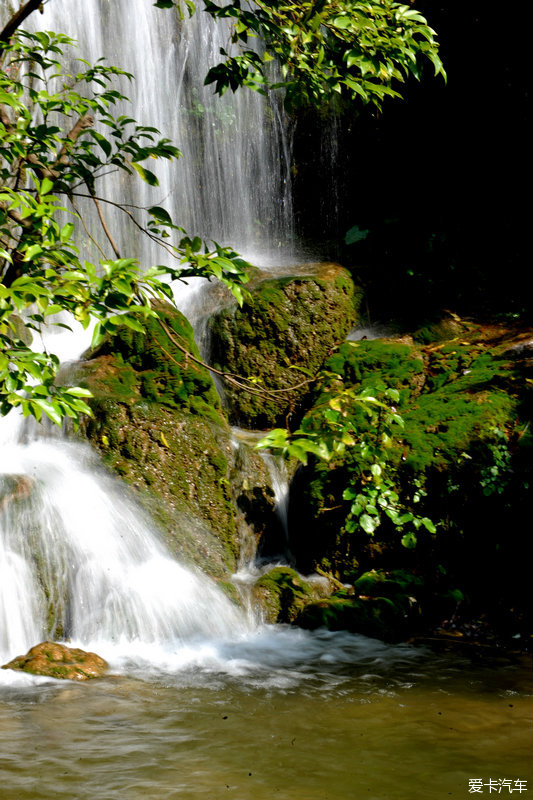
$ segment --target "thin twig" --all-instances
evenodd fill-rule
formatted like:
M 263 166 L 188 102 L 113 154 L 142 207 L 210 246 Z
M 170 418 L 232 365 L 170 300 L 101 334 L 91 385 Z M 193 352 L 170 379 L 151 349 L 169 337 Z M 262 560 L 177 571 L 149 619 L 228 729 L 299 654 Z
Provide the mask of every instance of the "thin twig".
M 117 259 L 121 258 L 120 252 L 113 238 L 103 215 L 98 199 L 93 195 L 92 198 L 98 213 L 99 218 L 103 229 L 106 236 L 109 241 Z
M 92 235 L 88 229 L 84 220 L 79 210 L 71 197 L 68 198 L 73 208 L 81 222 L 84 229 L 87 235 L 92 242 L 99 251 L 104 259 L 104 261 L 107 257 L 105 253 L 97 241 Z

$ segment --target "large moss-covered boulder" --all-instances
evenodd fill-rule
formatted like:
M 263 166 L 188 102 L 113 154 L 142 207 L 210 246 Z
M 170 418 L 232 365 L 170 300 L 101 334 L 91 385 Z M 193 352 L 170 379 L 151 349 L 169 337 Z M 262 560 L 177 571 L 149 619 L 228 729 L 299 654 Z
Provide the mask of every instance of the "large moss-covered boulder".
M 36 675 L 59 679 L 83 681 L 103 676 L 108 670 L 108 663 L 97 654 L 77 648 L 70 648 L 62 644 L 48 641 L 37 645 L 30 649 L 26 655 L 17 657 L 8 663 L 2 666 L 2 669 L 10 669 Z
M 378 393 L 388 386 L 399 390 L 398 410 L 404 421 L 403 429 L 398 428 L 384 454 L 387 471 L 407 508 L 434 521 L 438 532 L 434 533 L 422 526 L 416 533 L 418 544 L 411 549 L 402 545 L 402 535 L 385 516 L 372 537 L 361 528 L 347 534 L 344 524 L 351 502 L 342 496 L 351 472 L 351 460 L 357 458 L 357 448 L 347 448 L 345 455 L 328 463 L 314 461 L 301 470 L 294 481 L 291 508 L 291 544 L 299 568 L 306 572 L 318 567 L 332 572 L 338 579 L 352 583 L 367 571 L 408 570 L 430 588 L 436 611 L 454 616 L 459 606 L 470 605 L 476 614 L 490 608 L 504 620 L 512 608 L 516 620 L 526 606 L 527 569 L 524 565 L 525 530 L 521 510 L 529 504 L 533 482 L 533 440 L 530 427 L 533 414 L 533 361 L 528 343 L 532 340 L 531 332 L 459 322 L 454 326 L 436 325 L 436 342 L 427 330 L 399 340 L 377 340 L 343 344 L 327 363 L 332 370 L 343 376 L 344 384 Z M 353 422 L 362 437 L 375 436 L 374 423 L 358 408 L 353 409 Z M 325 398 L 317 396 L 308 417 L 319 416 Z M 427 592 L 424 612 L 430 613 Z M 348 614 L 342 597 L 342 614 Z
M 226 422 L 210 373 L 202 364 L 191 325 L 183 314 L 168 304 L 159 303 L 155 306 L 159 317 L 147 320 L 144 334 L 122 325 L 112 337 L 107 337 L 99 347 L 90 353 L 90 357 L 83 368 L 82 374 L 90 383 L 94 393 L 103 396 L 108 393 L 130 405 L 140 400 L 182 410 L 224 426 Z
M 226 385 L 226 398 L 231 420 L 246 428 L 267 428 L 282 422 L 298 405 L 309 390 L 305 377 L 317 371 L 332 348 L 344 339 L 354 324 L 361 296 L 347 271 L 338 265 L 328 263 L 308 267 L 313 273 L 305 276 L 269 278 L 262 274 L 251 283 L 251 299 L 240 308 L 233 304 L 215 314 L 210 323 L 212 362 L 221 370 L 258 380 L 257 387 L 268 390 L 266 394 L 245 392 L 231 385 Z M 291 392 L 285 390 L 299 386 Z
M 182 314 L 169 306 L 158 307 L 161 320 L 149 320 L 145 335 L 123 327 L 76 367 L 70 379 L 90 389 L 94 397 L 90 402 L 95 416 L 87 420 L 83 431 L 92 444 L 101 454 L 105 463 L 134 489 L 136 498 L 151 514 L 167 536 L 167 542 L 174 554 L 197 564 L 213 576 L 225 578 L 235 569 L 238 552 L 238 537 L 228 479 L 233 452 L 230 432 L 209 372 L 201 365 L 191 326 Z
M 294 622 L 301 627 L 312 629 L 324 627 L 333 630 L 347 630 L 390 641 L 399 641 L 415 629 L 419 620 L 421 605 L 424 601 L 425 587 L 422 579 L 404 570 L 382 571 L 370 570 L 359 577 L 351 587 L 340 587 L 329 597 L 319 599 L 304 606 Z

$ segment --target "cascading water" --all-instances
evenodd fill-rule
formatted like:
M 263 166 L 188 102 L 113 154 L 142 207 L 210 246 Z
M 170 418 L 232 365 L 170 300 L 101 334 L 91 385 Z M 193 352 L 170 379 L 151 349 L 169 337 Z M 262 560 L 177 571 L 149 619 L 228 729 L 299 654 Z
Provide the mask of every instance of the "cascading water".
M 169 557 L 137 507 L 124 496 L 124 489 L 100 469 L 93 454 L 77 444 L 42 438 L 23 445 L 19 443 L 3 444 L 0 460 L 0 481 L 2 499 L 0 507 L 0 587 L 4 619 L 0 627 L 0 657 L 5 659 L 50 635 L 105 648 L 111 643 L 124 646 L 132 642 L 175 645 L 199 636 L 216 637 L 246 630 L 246 622 L 232 605 L 208 580 L 191 572 Z
M 303 658 L 320 659 L 324 643 L 305 634 L 254 628 L 214 585 L 170 559 L 147 521 L 83 446 L 31 430 L 12 414 L 0 422 L 0 580 L 2 625 L 0 656 L 7 661 L 47 636 L 69 637 L 81 646 L 94 648 L 115 665 L 132 655 L 136 663 L 195 665 L 239 674 L 264 668 L 280 686 L 294 679 L 285 669 Z M 158 11 L 147 0 L 54 0 L 44 6 L 44 17 L 30 18 L 31 25 L 67 33 L 80 41 L 79 55 L 93 61 L 103 55 L 137 75 L 135 85 L 123 87 L 133 100 L 132 108 L 117 109 L 158 128 L 182 147 L 185 157 L 177 169 L 165 163 L 155 165 L 161 188 L 154 190 L 137 181 L 122 181 L 118 175 L 105 177 L 101 194 L 114 201 L 142 206 L 165 203 L 178 221 L 194 232 L 238 247 L 251 259 L 266 247 L 273 262 L 280 263 L 279 244 L 291 236 L 291 210 L 288 171 L 288 140 L 277 103 L 244 91 L 220 100 L 202 86 L 202 79 L 228 37 L 227 29 L 199 16 L 181 24 L 175 15 Z M 138 257 L 143 265 L 163 260 L 146 239 L 132 234 L 120 213 L 106 206 L 106 215 L 122 253 Z M 49 348 L 68 360 L 78 358 L 88 345 L 86 335 L 59 334 Z M 1 681 L 14 679 L 0 672 Z
M 13 412 L 0 423 L 0 590 L 1 607 L 0 658 L 7 660 L 48 636 L 67 637 L 84 646 L 93 646 L 109 657 L 108 648 L 142 646 L 144 658 L 148 644 L 172 651 L 190 639 L 235 637 L 250 628 L 247 621 L 208 580 L 191 572 L 169 558 L 147 521 L 108 475 L 104 474 L 86 447 L 30 430 Z M 207 70 L 217 59 L 220 46 L 227 46 L 228 29 L 199 14 L 182 24 L 174 13 L 160 12 L 144 0 L 56 0 L 44 6 L 44 15 L 29 18 L 27 26 L 67 33 L 79 41 L 79 56 L 95 62 L 101 55 L 136 75 L 136 82 L 121 87 L 132 99 L 132 106 L 116 109 L 158 129 L 180 145 L 185 157 L 177 166 L 166 162 L 153 166 L 161 184 L 158 190 L 116 175 L 104 177 L 100 194 L 116 202 L 145 206 L 164 204 L 189 231 L 239 248 L 251 258 L 259 251 L 276 252 L 290 237 L 292 220 L 289 179 L 289 143 L 279 103 L 245 91 L 220 99 L 202 83 Z M 123 216 L 109 205 L 104 211 L 121 252 L 138 257 L 142 264 L 161 263 L 163 254 L 125 225 Z M 78 357 L 88 345 L 87 336 L 71 337 L 63 333 L 49 342 L 52 351 L 68 360 Z
M 251 628 L 245 616 L 234 607 L 210 580 L 185 568 L 170 557 L 153 529 L 153 525 L 124 491 L 124 486 L 103 471 L 95 454 L 86 446 L 66 440 L 39 425 L 24 420 L 14 411 L 0 421 L 0 660 L 4 662 L 47 637 L 68 638 L 85 647 L 90 646 L 105 654 L 112 663 L 142 646 L 144 659 L 150 660 L 149 651 L 174 650 L 186 642 L 240 635 Z M 80 353 L 86 345 L 86 334 L 81 332 L 54 334 L 53 348 L 67 358 Z
M 136 118 L 140 124 L 154 126 L 181 148 L 184 157 L 178 162 L 152 162 L 149 167 L 159 176 L 159 188 L 152 188 L 138 180 L 123 180 L 115 174 L 103 178 L 101 194 L 113 201 L 141 206 L 164 205 L 178 223 L 194 234 L 235 247 L 256 262 L 267 259 L 289 243 L 292 233 L 292 206 L 290 184 L 290 136 L 278 95 L 267 98 L 247 90 L 217 98 L 211 86 L 202 85 L 209 68 L 220 60 L 220 47 L 228 48 L 229 29 L 225 23 L 216 23 L 199 9 L 191 19 L 181 21 L 175 11 L 161 11 L 145 0 L 54 0 L 44 7 L 44 15 L 31 17 L 27 25 L 67 33 L 79 42 L 78 56 L 93 61 L 104 55 L 108 61 L 134 74 L 134 82 L 123 80 L 120 88 L 133 102 L 119 106 L 116 111 Z M 122 212 L 109 206 L 104 209 L 121 253 L 137 256 L 143 264 L 164 263 L 166 254 L 129 226 Z

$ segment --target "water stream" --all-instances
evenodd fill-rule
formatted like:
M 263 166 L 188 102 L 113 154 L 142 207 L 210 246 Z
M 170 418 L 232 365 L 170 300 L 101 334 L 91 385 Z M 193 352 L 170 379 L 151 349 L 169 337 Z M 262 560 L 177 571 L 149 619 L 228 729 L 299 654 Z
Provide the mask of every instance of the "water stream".
M 220 652 L 213 647 L 177 668 L 109 678 L 87 685 L 43 684 L 5 689 L 0 696 L 0 742 L 3 800 L 95 800 L 148 800 L 173 799 L 304 800 L 437 800 L 469 797 L 469 780 L 481 780 L 487 795 L 489 780 L 518 781 L 531 781 L 531 700 L 528 669 L 502 660 L 475 663 L 465 658 L 434 657 L 413 648 L 389 648 L 371 640 L 339 634 L 314 635 L 283 630 L 258 633 L 257 643 L 226 648 L 226 669 L 220 670 Z
M 157 174 L 160 185 L 156 188 L 112 174 L 102 179 L 99 192 L 111 200 L 142 206 L 165 205 L 177 223 L 192 233 L 238 248 L 255 263 L 270 262 L 290 252 L 293 228 L 290 170 L 291 132 L 278 95 L 265 98 L 252 91 L 228 92 L 220 99 L 203 81 L 208 69 L 220 59 L 220 47 L 229 48 L 227 23 L 215 23 L 201 9 L 190 19 L 181 22 L 176 12 L 157 10 L 148 0 L 55 0 L 44 5 L 44 13 L 31 16 L 27 26 L 63 32 L 80 42 L 77 56 L 94 61 L 104 55 L 107 61 L 132 73 L 136 78 L 131 82 L 124 80 L 119 87 L 132 101 L 116 107 L 117 113 L 135 117 L 140 124 L 154 126 L 177 145 L 184 155 L 178 162 L 154 161 L 148 166 Z M 106 206 L 105 214 L 121 251 L 138 257 L 143 264 L 165 263 L 165 253 L 129 225 L 119 210 Z

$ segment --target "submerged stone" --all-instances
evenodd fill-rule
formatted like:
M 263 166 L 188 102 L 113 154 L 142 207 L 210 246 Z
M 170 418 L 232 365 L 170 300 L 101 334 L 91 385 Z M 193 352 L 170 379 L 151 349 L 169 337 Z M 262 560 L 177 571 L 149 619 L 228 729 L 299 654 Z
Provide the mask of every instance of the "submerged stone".
M 100 677 L 104 675 L 108 668 L 107 662 L 97 654 L 53 642 L 47 641 L 32 647 L 26 655 L 17 657 L 8 663 L 2 666 L 2 669 L 10 669 L 47 677 L 79 681 L 83 681 Z

